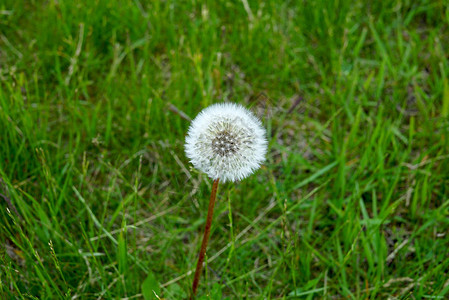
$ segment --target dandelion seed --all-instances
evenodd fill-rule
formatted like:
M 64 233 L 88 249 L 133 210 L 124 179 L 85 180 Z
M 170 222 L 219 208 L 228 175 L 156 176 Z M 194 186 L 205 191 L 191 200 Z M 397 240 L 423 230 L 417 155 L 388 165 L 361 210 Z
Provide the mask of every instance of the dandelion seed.
M 267 142 L 265 136 L 265 130 L 262 126 L 260 121 L 248 110 L 241 106 L 233 103 L 214 104 L 203 110 L 192 122 L 186 138 L 185 150 L 187 155 L 194 167 L 202 171 L 213 179 L 219 179 L 223 182 L 241 180 L 247 177 L 260 167 L 260 164 L 264 161 L 267 147 Z

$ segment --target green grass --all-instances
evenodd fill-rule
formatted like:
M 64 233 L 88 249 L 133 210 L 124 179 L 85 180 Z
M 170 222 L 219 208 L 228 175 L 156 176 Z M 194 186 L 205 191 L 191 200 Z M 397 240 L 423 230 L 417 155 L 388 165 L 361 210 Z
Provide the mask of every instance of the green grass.
M 117 1 L 31 1 L 8 0 L 0 2 L 0 299 L 121 299 L 154 298 L 153 290 L 164 299 L 184 299 L 188 295 L 194 274 L 185 275 L 195 267 L 212 181 L 191 167 L 182 147 L 189 122 L 201 109 L 215 102 L 232 101 L 246 105 L 260 117 L 268 131 L 269 153 L 264 167 L 240 183 L 220 185 L 209 247 L 207 267 L 200 284 L 199 298 L 206 299 L 447 299 L 449 292 L 449 8 L 447 0 L 398 1 L 247 1 Z

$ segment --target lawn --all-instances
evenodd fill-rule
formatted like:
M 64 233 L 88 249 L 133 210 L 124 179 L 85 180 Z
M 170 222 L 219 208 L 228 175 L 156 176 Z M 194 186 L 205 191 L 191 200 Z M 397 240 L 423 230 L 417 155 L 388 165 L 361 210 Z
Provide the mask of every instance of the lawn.
M 449 299 L 449 3 L 444 0 L 399 1 L 305 1 L 218 1 L 2 0 L 0 4 L 0 299 L 186 299 L 189 295 L 206 217 L 212 180 L 192 167 L 184 152 L 185 137 L 191 120 L 206 106 L 225 101 L 241 103 L 259 117 L 267 131 L 268 151 L 265 163 L 256 173 L 241 182 L 220 184 L 205 267 L 196 299 Z

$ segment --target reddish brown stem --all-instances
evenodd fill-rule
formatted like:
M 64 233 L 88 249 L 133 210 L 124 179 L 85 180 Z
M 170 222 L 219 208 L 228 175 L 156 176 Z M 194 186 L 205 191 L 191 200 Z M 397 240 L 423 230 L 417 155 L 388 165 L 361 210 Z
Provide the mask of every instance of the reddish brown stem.
M 219 179 L 215 179 L 213 183 L 211 195 L 208 210 L 204 234 L 201 247 L 197 264 L 193 283 L 192 288 L 192 292 L 190 300 L 193 300 L 196 294 L 203 265 L 205 255 L 208 241 L 210 233 L 211 226 L 215 202 Z

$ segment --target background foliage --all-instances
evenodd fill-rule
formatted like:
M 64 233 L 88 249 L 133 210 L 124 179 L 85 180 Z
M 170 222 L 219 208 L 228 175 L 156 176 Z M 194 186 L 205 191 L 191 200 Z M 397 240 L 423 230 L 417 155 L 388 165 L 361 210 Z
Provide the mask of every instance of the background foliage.
M 182 148 L 189 120 L 210 103 L 233 100 L 250 108 L 262 119 L 268 131 L 270 150 L 265 167 L 241 183 L 221 185 L 208 252 L 207 274 L 202 278 L 199 294 L 206 299 L 389 298 L 446 298 L 449 294 L 449 150 L 449 29 L 449 10 L 447 0 L 395 1 L 140 1 L 40 1 L 8 0 L 0 2 L 0 250 L 0 295 L 6 299 L 45 299 L 154 298 L 183 299 L 188 295 L 192 278 L 187 272 L 194 268 L 207 208 L 210 180 L 190 167 Z

